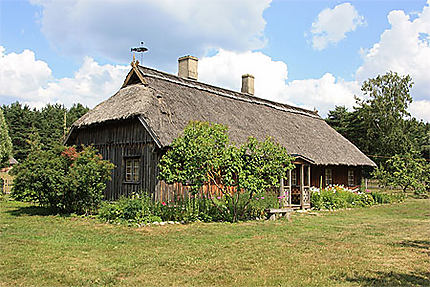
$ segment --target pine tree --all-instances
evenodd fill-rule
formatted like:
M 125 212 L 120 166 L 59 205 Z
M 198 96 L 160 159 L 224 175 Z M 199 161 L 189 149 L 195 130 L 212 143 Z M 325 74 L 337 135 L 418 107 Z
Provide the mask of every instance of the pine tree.
M 11 139 L 9 135 L 9 131 L 3 114 L 3 110 L 1 108 L 0 110 L 0 167 L 7 165 L 7 163 L 12 154 L 12 144 Z

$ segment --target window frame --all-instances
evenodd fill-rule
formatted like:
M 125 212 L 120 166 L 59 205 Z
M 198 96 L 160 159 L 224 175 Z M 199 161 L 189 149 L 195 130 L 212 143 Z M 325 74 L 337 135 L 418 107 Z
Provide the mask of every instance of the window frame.
M 328 186 L 333 184 L 333 169 L 331 168 L 325 168 L 324 171 L 324 178 L 325 186 Z
M 353 169 L 348 169 L 347 176 L 347 183 L 349 187 L 355 186 L 355 173 Z M 351 179 L 352 177 L 352 181 Z
M 298 186 L 297 181 L 297 177 L 298 171 L 297 173 L 297 168 L 295 167 L 291 172 L 291 186 Z
M 142 160 L 141 156 L 125 156 L 123 157 L 124 163 L 124 167 L 123 174 L 124 178 L 123 183 L 130 184 L 140 184 L 141 182 L 142 170 Z M 130 168 L 130 170 L 128 173 L 128 168 Z M 131 163 L 130 165 L 128 164 Z

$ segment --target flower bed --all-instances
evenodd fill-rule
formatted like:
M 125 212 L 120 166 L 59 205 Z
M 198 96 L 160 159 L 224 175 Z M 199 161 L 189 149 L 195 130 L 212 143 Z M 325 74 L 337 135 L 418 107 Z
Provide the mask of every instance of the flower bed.
M 316 210 L 327 209 L 331 210 L 333 209 L 359 207 L 366 207 L 378 204 L 399 202 L 404 200 L 404 194 L 388 194 L 377 192 L 370 192 L 369 190 L 361 191 L 358 189 L 350 189 L 341 185 L 333 185 L 323 189 L 315 188 L 311 188 L 311 206 Z
M 227 198 L 222 196 L 206 197 L 192 197 L 187 200 L 178 200 L 174 202 L 155 202 L 146 196 L 135 196 L 131 198 L 123 198 L 114 202 L 104 202 L 99 210 L 98 217 L 104 221 L 112 223 L 119 223 L 131 225 L 139 225 L 155 222 L 188 222 L 201 221 L 205 222 L 222 221 L 233 222 L 231 212 L 227 212 L 228 209 L 233 209 L 232 204 Z M 253 197 L 249 202 L 244 194 L 240 194 L 238 203 L 240 205 L 241 214 L 239 214 L 239 220 L 257 219 L 265 217 L 265 209 L 272 207 L 278 207 L 279 203 L 277 197 L 271 193 L 265 193 Z

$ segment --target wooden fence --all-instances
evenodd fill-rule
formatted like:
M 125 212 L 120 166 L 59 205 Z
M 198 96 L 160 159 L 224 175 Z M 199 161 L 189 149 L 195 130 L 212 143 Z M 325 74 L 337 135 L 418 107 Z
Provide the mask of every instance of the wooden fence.
M 163 181 L 160 181 L 157 187 L 154 195 L 154 199 L 158 201 L 171 202 L 178 200 L 186 200 L 192 197 L 192 190 L 190 186 L 184 185 L 180 183 L 168 184 Z M 214 184 L 205 184 L 199 191 L 196 195 L 196 197 L 215 197 L 222 196 L 222 193 L 218 186 Z M 266 191 L 278 195 L 279 193 L 279 188 L 276 188 Z M 234 194 L 237 188 L 231 187 L 228 190 L 230 194 Z

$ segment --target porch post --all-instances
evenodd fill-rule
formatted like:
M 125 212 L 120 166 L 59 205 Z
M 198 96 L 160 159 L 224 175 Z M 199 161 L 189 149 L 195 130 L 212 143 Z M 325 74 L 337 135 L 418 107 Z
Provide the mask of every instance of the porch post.
M 292 174 L 292 170 L 290 170 L 292 169 L 288 170 L 288 205 L 291 206 L 291 202 L 292 190 L 292 177 L 291 179 Z
M 283 200 L 278 204 L 280 204 L 280 208 L 283 208 L 285 205 L 285 200 L 282 196 L 286 195 L 285 194 L 284 187 L 284 179 L 285 178 L 281 177 L 280 180 L 279 197 Z
M 304 209 L 304 164 L 301 164 L 300 181 L 300 205 L 301 209 Z
M 310 189 L 311 183 L 311 167 L 312 166 L 308 165 L 308 176 L 307 181 L 307 185 Z

